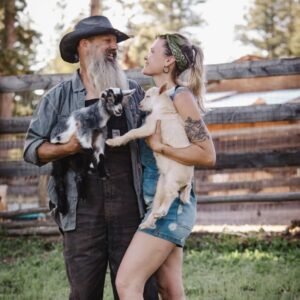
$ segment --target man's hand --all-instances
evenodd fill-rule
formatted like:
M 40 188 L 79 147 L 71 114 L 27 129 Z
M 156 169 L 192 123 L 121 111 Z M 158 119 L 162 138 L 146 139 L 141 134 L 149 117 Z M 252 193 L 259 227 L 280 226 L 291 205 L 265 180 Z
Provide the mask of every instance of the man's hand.
M 70 153 L 70 155 L 75 154 L 82 151 L 82 147 L 77 138 L 75 134 L 73 134 L 69 142 L 65 144 L 67 148 Z
M 156 129 L 154 134 L 150 136 L 146 139 L 146 142 L 151 149 L 155 152 L 161 153 L 162 151 L 162 147 L 165 145 L 162 143 L 161 130 L 161 122 L 159 119 L 156 124 Z

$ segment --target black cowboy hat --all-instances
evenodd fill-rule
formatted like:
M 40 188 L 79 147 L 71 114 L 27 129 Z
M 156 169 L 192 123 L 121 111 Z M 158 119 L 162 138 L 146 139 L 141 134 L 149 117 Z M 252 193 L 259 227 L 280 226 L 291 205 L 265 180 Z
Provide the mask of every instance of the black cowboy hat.
M 92 16 L 81 20 L 75 26 L 74 31 L 71 32 L 65 35 L 62 39 L 59 46 L 62 59 L 67 62 L 74 63 L 78 62 L 77 47 L 78 44 L 81 39 L 99 35 L 104 34 L 115 34 L 118 43 L 126 40 L 130 37 L 126 34 L 114 28 L 106 16 Z

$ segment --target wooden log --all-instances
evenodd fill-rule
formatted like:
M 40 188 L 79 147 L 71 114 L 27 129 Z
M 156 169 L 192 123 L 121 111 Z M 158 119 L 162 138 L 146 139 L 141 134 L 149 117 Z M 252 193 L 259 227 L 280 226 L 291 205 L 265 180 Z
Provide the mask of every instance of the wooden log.
M 18 139 L 20 140 L 0 140 L 0 150 L 6 150 L 15 149 L 17 148 L 22 149 L 24 146 L 24 140 L 22 139 Z
M 207 113 L 204 117 L 206 124 L 229 124 L 246 123 L 269 122 L 292 120 L 300 120 L 300 104 L 285 103 L 285 104 L 258 106 L 232 107 L 217 108 L 212 110 Z
M 8 186 L 6 185 L 0 185 L 0 212 L 2 211 L 6 211 L 7 209 L 7 201 L 6 199 Z
M 14 94 L 15 93 L 5 93 L 1 94 L 0 92 L 0 117 L 3 118 L 9 118 L 12 116 L 14 104 L 13 100 Z M 0 79 L 1 81 L 1 76 Z
M 207 66 L 207 80 L 218 80 L 240 78 L 246 78 L 263 77 L 270 76 L 287 75 L 300 74 L 300 58 L 293 58 L 291 59 L 282 59 L 266 60 L 250 61 L 230 63 L 220 64 L 211 65 Z
M 300 187 L 300 177 L 279 177 L 271 179 L 260 179 L 248 181 L 239 181 L 217 182 L 211 182 L 199 180 L 195 175 L 195 189 L 196 193 L 201 194 L 206 194 L 212 192 L 221 191 L 225 191 L 227 192 L 231 190 L 242 189 L 246 189 L 257 192 L 265 188 L 272 187 Z
M 39 175 L 38 193 L 38 202 L 40 207 L 46 207 L 48 203 L 48 195 L 47 188 L 49 177 L 49 175 L 41 175 L 40 177 Z
M 40 213 L 47 213 L 49 212 L 49 208 L 47 207 L 39 207 L 35 208 L 23 209 L 11 211 L 0 212 L 0 218 L 7 219 L 14 218 L 18 216 L 29 214 Z
M 258 106 L 235 107 L 217 108 L 210 111 L 204 116 L 205 124 L 235 124 L 244 123 L 271 122 L 291 120 L 300 120 L 300 103 L 287 103 L 285 104 Z M 0 119 L 0 134 L 15 133 L 24 133 L 27 131 L 31 117 L 15 117 L 8 119 Z
M 246 139 L 247 138 L 251 138 L 259 136 L 260 137 L 268 137 L 271 135 L 281 136 L 288 135 L 295 135 L 300 134 L 300 121 L 295 124 L 281 125 L 274 122 L 271 126 L 263 127 L 253 127 L 233 129 L 220 130 L 211 132 L 214 139 L 218 138 L 222 138 L 226 139 L 235 138 L 237 137 Z
M 264 167 L 263 169 L 249 168 L 238 168 L 238 167 L 234 169 L 227 168 L 221 169 L 215 170 L 217 169 L 210 169 L 196 168 L 195 171 L 195 176 L 200 177 L 207 177 L 212 175 L 223 174 L 240 174 L 242 175 L 247 174 L 251 174 L 254 172 L 258 172 L 263 171 L 263 172 L 271 174 L 273 176 L 290 176 L 299 174 L 299 166 L 285 166 L 281 167 Z
M 11 187 L 26 185 L 29 186 L 33 185 L 37 186 L 38 182 L 38 176 L 20 177 L 7 177 L 1 176 L 0 179 L 0 184 L 6 184 Z
M 15 117 L 11 118 L 1 118 L 0 121 L 0 134 L 15 133 L 25 133 L 29 127 L 30 121 L 33 118 L 31 117 Z
M 256 168 L 258 169 L 266 167 L 273 167 L 296 166 L 300 166 L 300 150 L 282 151 L 277 151 L 275 150 L 271 152 L 253 153 L 246 153 L 238 154 L 240 153 L 230 154 L 217 154 L 217 161 L 214 169 L 244 168 Z
M 281 202 L 296 201 L 300 201 L 300 192 L 291 192 L 287 193 L 269 193 L 253 194 L 237 195 L 215 196 L 208 196 L 198 195 L 197 200 L 198 204 L 213 203 L 232 203 L 255 202 Z
M 289 59 L 281 59 L 256 61 L 238 62 L 221 64 L 207 65 L 206 68 L 206 78 L 211 81 L 216 80 L 239 78 L 247 78 L 271 76 L 288 75 L 300 74 L 300 58 L 293 58 Z M 48 75 L 34 74 L 32 75 L 6 76 L 0 77 L 0 92 L 14 92 L 27 91 L 39 89 L 49 89 L 60 82 L 71 78 L 71 74 L 60 74 Z M 143 86 L 152 84 L 152 79 L 142 74 L 140 70 L 129 70 L 126 71 L 128 78 L 136 80 L 139 84 Z
M 236 153 L 232 154 L 222 153 L 217 153 L 217 160 L 216 164 L 213 169 L 216 170 L 224 169 L 251 168 L 280 167 L 291 166 L 300 166 L 300 150 L 296 150 L 284 151 L 276 150 L 268 152 L 248 153 Z M 0 176 L 7 177 L 26 176 L 49 175 L 51 171 L 51 164 L 48 164 L 40 168 L 22 161 L 2 161 L 0 164 Z M 203 170 L 204 168 L 200 168 Z
M 41 167 L 39 167 L 23 161 L 2 161 L 4 162 L 0 162 L 0 177 L 7 177 L 5 178 L 14 177 L 32 176 L 47 175 L 51 173 L 51 169 L 52 167 L 50 163 L 45 165 Z
M 300 134 L 292 136 L 276 136 L 272 135 L 267 138 L 265 138 L 258 136 L 251 139 L 240 139 L 238 138 L 230 140 L 224 139 L 213 139 L 215 147 L 217 153 L 232 153 L 255 152 L 266 152 L 271 151 L 274 149 L 282 151 L 287 151 L 295 149 L 300 149 Z
M 29 185 L 12 186 L 10 185 L 9 184 L 7 193 L 10 195 L 15 195 L 30 196 L 34 196 L 38 195 L 38 188 L 37 184 L 35 185 L 31 185 L 27 184 Z

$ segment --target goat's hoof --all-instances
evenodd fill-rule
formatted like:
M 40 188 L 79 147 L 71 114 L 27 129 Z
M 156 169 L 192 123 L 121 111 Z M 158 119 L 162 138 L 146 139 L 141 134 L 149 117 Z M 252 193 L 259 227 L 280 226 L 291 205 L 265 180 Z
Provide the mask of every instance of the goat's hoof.
M 107 139 L 106 142 L 106 144 L 112 147 L 115 146 L 115 142 L 114 139 Z
M 139 225 L 140 230 L 141 229 L 145 229 L 149 228 L 150 229 L 154 229 L 156 228 L 155 221 L 151 222 L 147 221 L 144 222 Z
M 157 219 L 161 218 L 167 215 L 167 211 L 165 210 L 160 210 L 158 211 L 153 213 L 154 218 Z

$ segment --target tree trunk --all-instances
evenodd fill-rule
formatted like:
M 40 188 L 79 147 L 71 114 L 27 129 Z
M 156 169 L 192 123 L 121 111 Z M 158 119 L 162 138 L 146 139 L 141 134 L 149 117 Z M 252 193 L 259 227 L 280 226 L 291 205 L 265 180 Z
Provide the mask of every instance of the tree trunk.
M 102 5 L 101 0 L 91 0 L 90 5 L 91 9 L 90 12 L 91 16 L 100 15 L 101 15 L 102 11 Z
M 16 41 L 15 22 L 15 16 L 16 12 L 15 7 L 15 0 L 6 0 L 5 3 L 4 12 L 5 16 L 4 21 L 4 26 L 5 30 L 4 35 L 4 48 L 11 49 L 13 48 L 14 44 Z
M 0 94 L 0 118 L 8 118 L 12 117 L 12 116 L 14 105 L 13 101 L 14 93 L 2 93 L 4 94 Z
M 15 16 L 16 12 L 15 5 L 15 0 L 7 0 L 5 1 L 4 12 L 4 33 L 3 48 L 6 49 L 13 49 L 16 41 L 15 22 Z M 4 94 L 0 94 L 0 117 L 6 117 L 4 118 L 10 117 L 12 116 L 13 106 L 13 98 L 14 94 L 12 93 L 6 93 Z

